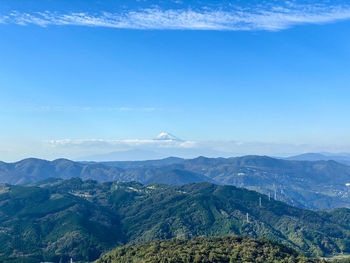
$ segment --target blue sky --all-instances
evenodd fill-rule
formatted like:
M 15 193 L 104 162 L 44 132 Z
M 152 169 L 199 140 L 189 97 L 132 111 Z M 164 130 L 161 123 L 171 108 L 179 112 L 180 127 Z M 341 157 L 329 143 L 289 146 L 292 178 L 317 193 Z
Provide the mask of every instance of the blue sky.
M 113 1 L 3 0 L 0 5 L 0 160 L 12 161 L 31 156 L 51 159 L 59 157 L 77 158 L 84 155 L 140 148 L 200 148 L 204 154 L 209 150 L 234 154 L 291 154 L 310 151 L 350 152 L 350 102 L 350 34 L 350 6 L 343 1 L 181 1 Z M 158 134 L 164 131 L 172 133 L 187 143 L 160 145 L 151 141 Z

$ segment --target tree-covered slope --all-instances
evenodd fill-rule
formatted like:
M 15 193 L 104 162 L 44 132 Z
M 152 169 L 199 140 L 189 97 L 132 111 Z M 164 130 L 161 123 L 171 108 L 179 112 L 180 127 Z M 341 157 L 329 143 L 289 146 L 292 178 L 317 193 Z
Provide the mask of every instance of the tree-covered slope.
M 19 186 L 1 185 L 0 190 L 0 262 L 21 257 L 27 260 L 58 262 L 71 257 L 75 260 L 95 260 L 100 254 L 117 246 L 129 243 L 133 244 L 156 239 L 187 238 L 203 236 L 220 236 L 230 234 L 243 235 L 256 238 L 264 237 L 288 246 L 311 256 L 322 256 L 342 253 L 350 253 L 350 211 L 346 209 L 317 212 L 296 208 L 269 198 L 256 192 L 229 186 L 220 186 L 208 183 L 199 183 L 176 186 L 157 184 L 143 186 L 138 182 L 120 183 L 106 183 L 100 184 L 92 180 L 84 181 L 78 178 L 67 180 L 46 180 L 33 186 Z M 261 207 L 259 202 L 261 197 Z
M 94 263 L 138 263 L 140 262 L 159 263 L 237 263 L 256 262 L 257 263 L 319 263 L 323 261 L 316 259 L 309 259 L 302 256 L 294 250 L 270 241 L 263 239 L 255 239 L 239 236 L 223 236 L 225 237 L 203 238 L 194 238 L 189 240 L 179 239 L 174 239 L 163 241 L 158 240 L 139 244 L 134 246 L 130 245 L 124 246 L 116 249 L 103 256 Z
M 74 188 L 85 187 L 81 180 L 76 181 L 72 180 L 59 183 L 62 188 L 65 184 L 70 186 L 62 191 L 58 189 L 32 187 L 12 186 L 0 185 L 0 262 L 5 262 L 19 258 L 26 262 L 52 261 L 57 262 L 61 260 L 67 261 L 71 257 L 77 260 L 95 259 L 104 251 L 117 245 L 124 243 L 118 219 L 115 214 L 92 200 L 87 200 L 88 193 L 84 198 L 80 197 L 78 192 L 74 192 Z M 91 187 L 87 182 L 85 192 L 90 190 L 96 193 L 103 190 L 103 186 L 96 188 Z
M 122 201 L 118 199 L 122 191 L 116 192 L 117 196 L 114 200 L 118 210 L 123 216 L 121 221 L 129 240 L 139 242 L 146 241 L 156 238 L 162 239 L 175 237 L 212 236 L 230 234 L 242 234 L 253 237 L 265 237 L 287 245 L 296 249 L 305 251 L 310 255 L 322 255 L 350 251 L 349 227 L 347 223 L 349 219 L 350 211 L 346 209 L 329 212 L 315 212 L 296 208 L 274 200 L 255 192 L 230 186 L 219 186 L 207 183 L 191 184 L 178 187 L 165 187 L 161 190 L 156 190 L 146 196 L 139 190 L 132 193 L 126 191 L 122 197 Z M 261 208 L 258 202 L 261 197 Z

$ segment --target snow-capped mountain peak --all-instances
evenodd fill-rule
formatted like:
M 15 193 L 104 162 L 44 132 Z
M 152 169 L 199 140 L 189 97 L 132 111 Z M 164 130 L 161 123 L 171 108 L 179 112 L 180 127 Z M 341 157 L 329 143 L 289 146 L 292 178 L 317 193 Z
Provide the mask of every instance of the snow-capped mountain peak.
M 155 140 L 161 140 L 176 141 L 182 141 L 182 140 L 175 136 L 171 134 L 166 132 L 163 132 L 161 133 L 157 136 L 156 136 Z

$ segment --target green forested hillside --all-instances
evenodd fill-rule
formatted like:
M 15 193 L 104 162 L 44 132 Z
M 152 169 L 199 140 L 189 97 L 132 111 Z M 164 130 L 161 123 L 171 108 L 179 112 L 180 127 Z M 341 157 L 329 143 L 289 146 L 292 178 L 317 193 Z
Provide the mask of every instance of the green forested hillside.
M 68 182 L 62 182 L 61 187 L 65 187 L 65 183 L 70 184 L 68 189 L 61 191 L 50 188 L 7 186 L 0 186 L 0 262 L 21 258 L 25 262 L 38 262 L 42 260 L 58 262 L 72 257 L 77 260 L 97 258 L 101 252 L 124 242 L 116 215 L 102 206 L 72 193 L 76 183 L 72 180 Z M 91 190 L 97 192 L 103 190 L 102 187 Z M 85 185 L 78 179 L 77 184 Z M 91 189 L 92 184 L 85 190 Z
M 72 257 L 75 261 L 84 260 L 95 260 L 103 253 L 115 247 L 129 243 L 133 244 L 156 239 L 187 238 L 203 236 L 220 236 L 230 234 L 243 235 L 251 237 L 264 237 L 303 252 L 309 256 L 324 256 L 350 252 L 350 210 L 346 209 L 318 212 L 296 208 L 269 198 L 256 192 L 230 186 L 220 186 L 208 183 L 199 183 L 176 186 L 157 184 L 144 186 L 137 182 L 123 183 L 106 183 L 100 184 L 93 180 L 84 181 L 78 178 L 67 180 L 47 180 L 32 186 L 20 186 L 0 185 L 0 263 L 20 258 L 29 262 L 48 261 L 58 262 Z M 261 197 L 261 207 L 259 202 Z
M 321 260 L 313 259 L 308 259 L 302 256 L 295 251 L 291 249 L 264 239 L 255 239 L 238 236 L 223 236 L 225 237 L 205 238 L 194 238 L 189 240 L 179 239 L 174 239 L 163 241 L 158 240 L 139 244 L 135 246 L 128 245 L 116 249 L 101 257 L 96 263 L 137 263 L 141 262 L 156 263 L 231 263 L 245 263 L 249 262 L 264 263 L 321 263 Z
M 210 236 L 230 234 L 242 234 L 253 237 L 265 237 L 287 245 L 296 249 L 305 251 L 310 255 L 325 255 L 349 250 L 349 228 L 347 224 L 350 216 L 350 210 L 345 209 L 328 212 L 315 212 L 296 208 L 274 200 L 255 192 L 230 186 L 219 186 L 206 183 L 185 185 L 180 187 L 164 187 L 161 191 L 159 188 L 150 194 L 145 195 L 139 192 L 130 193 L 126 191 L 121 202 L 117 196 L 114 200 L 118 207 L 119 213 L 124 215 L 121 219 L 123 226 L 127 228 L 126 234 L 129 240 L 139 242 L 146 241 L 156 238 L 162 239 L 176 237 Z M 261 208 L 259 204 L 259 198 L 261 198 Z M 121 191 L 114 193 L 120 195 Z M 248 213 L 248 222 L 246 218 Z

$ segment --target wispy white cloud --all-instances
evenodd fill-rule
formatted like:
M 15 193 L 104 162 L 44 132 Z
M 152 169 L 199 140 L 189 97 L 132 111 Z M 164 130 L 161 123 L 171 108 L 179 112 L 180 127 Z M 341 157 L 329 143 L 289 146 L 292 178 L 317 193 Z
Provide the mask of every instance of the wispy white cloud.
M 253 8 L 237 8 L 226 11 L 203 8 L 201 10 L 181 9 L 167 9 L 155 8 L 117 13 L 104 12 L 96 14 L 92 14 L 84 12 L 67 14 L 54 12 L 23 13 L 14 11 L 12 13 L 0 16 L 0 23 L 12 23 L 20 25 L 29 25 L 31 24 L 45 27 L 52 25 L 60 26 L 65 25 L 120 28 L 121 29 L 147 29 L 160 30 L 164 29 L 177 30 L 231 30 L 235 31 L 244 30 L 261 30 L 276 31 L 285 29 L 296 25 L 305 24 L 320 24 L 334 22 L 342 20 L 350 19 L 350 5 L 298 5 L 288 1 L 286 6 L 278 6 Z
M 261 155 L 284 156 L 288 156 L 306 152 L 349 152 L 349 145 L 323 145 L 303 144 L 283 143 L 261 142 L 247 142 L 223 140 L 210 141 L 174 140 L 140 139 L 126 139 L 122 140 L 104 139 L 63 139 L 61 140 L 51 140 L 45 142 L 53 149 L 67 151 L 74 151 L 94 153 L 106 153 L 116 151 L 123 151 L 137 149 L 150 150 L 165 153 L 164 157 L 174 155 L 184 157 L 204 155 L 205 156 L 227 157 L 234 156 L 254 154 Z
M 121 140 L 113 139 L 62 139 L 58 140 L 51 140 L 46 142 L 51 146 L 55 148 L 72 148 L 99 149 L 103 148 L 105 151 L 106 149 L 113 150 L 123 150 L 136 147 L 147 148 L 188 148 L 195 147 L 196 143 L 192 141 L 174 140 L 169 140 L 147 139 L 119 139 Z
M 157 111 L 161 110 L 159 108 L 151 107 L 115 107 L 111 106 L 107 107 L 83 106 L 30 106 L 26 108 L 29 110 L 43 112 L 97 112 L 150 112 Z
M 7 143 L 5 139 L 0 144 L 0 160 L 5 161 L 17 161 L 21 159 L 32 157 L 51 159 L 64 158 L 84 160 L 96 160 L 93 158 L 89 159 L 81 158 L 85 156 L 102 156 L 103 158 L 98 160 L 119 160 L 111 158 L 103 159 L 111 153 L 115 152 L 119 153 L 120 160 L 129 160 L 163 158 L 171 156 L 177 156 L 187 158 L 193 158 L 201 155 L 211 157 L 229 157 L 253 154 L 258 155 L 283 156 L 290 156 L 302 153 L 311 152 L 334 152 L 332 153 L 350 152 L 350 145 L 346 144 L 337 145 L 335 144 L 329 145 L 299 144 L 275 142 L 250 142 L 222 140 L 203 141 L 183 140 L 132 139 L 55 139 L 57 140 L 39 141 L 34 141 L 20 140 L 15 142 Z M 138 155 L 135 158 L 134 154 Z

